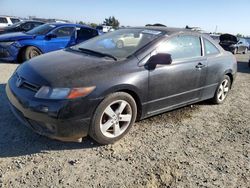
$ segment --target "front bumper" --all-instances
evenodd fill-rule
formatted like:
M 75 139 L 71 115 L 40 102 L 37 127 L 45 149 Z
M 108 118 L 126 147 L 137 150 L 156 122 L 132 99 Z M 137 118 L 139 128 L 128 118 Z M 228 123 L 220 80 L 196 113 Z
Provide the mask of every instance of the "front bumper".
M 19 52 L 19 48 L 13 45 L 7 45 L 9 46 L 4 45 L 0 45 L 0 60 L 7 61 L 16 61 L 17 59 L 18 54 Z
M 50 104 L 53 106 L 52 111 L 46 113 L 42 111 L 43 107 L 40 102 L 39 106 L 37 103 L 31 100 L 23 100 L 22 97 L 17 97 L 8 84 L 6 86 L 6 93 L 9 100 L 11 109 L 17 118 L 24 124 L 39 134 L 55 139 L 63 141 L 79 141 L 82 137 L 87 136 L 89 128 L 90 120 L 92 118 L 80 118 L 77 116 L 70 118 L 60 118 L 59 112 L 64 111 L 66 104 L 62 103 Z M 49 109 L 51 109 L 51 105 L 50 107 L 49 104 L 45 104 Z

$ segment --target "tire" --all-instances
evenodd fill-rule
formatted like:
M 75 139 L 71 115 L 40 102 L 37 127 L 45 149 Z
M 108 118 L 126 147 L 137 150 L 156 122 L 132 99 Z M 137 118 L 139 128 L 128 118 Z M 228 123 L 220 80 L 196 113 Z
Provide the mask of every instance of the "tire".
M 212 100 L 214 102 L 212 103 L 218 104 L 222 104 L 225 100 L 227 97 L 231 87 L 231 80 L 229 76 L 225 75 L 224 75 L 223 79 L 220 83 L 216 90 L 215 94 Z
M 130 129 L 134 123 L 136 119 L 137 113 L 137 108 L 136 103 L 132 96 L 124 92 L 118 92 L 109 95 L 100 103 L 95 112 L 93 116 L 89 131 L 89 135 L 97 142 L 104 145 L 113 143 L 117 141 L 123 137 Z
M 120 49 L 124 47 L 124 42 L 121 40 L 120 40 L 116 42 L 116 47 Z
M 41 55 L 42 53 L 39 49 L 33 46 L 31 46 L 27 47 L 27 48 L 23 50 L 22 55 L 22 62 L 29 60 L 34 57 Z

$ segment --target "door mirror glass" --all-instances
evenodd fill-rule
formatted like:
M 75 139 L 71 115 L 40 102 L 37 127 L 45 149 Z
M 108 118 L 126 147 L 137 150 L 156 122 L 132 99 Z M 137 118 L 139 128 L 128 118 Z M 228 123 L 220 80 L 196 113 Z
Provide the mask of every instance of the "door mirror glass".
M 168 65 L 172 63 L 172 58 L 170 54 L 166 53 L 159 53 L 150 57 L 147 64 L 153 65 L 155 66 L 159 64 L 160 65 Z

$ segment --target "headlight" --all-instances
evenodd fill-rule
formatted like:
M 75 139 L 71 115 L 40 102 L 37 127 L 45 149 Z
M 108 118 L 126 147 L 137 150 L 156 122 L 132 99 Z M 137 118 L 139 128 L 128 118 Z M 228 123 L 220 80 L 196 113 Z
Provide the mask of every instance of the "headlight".
M 36 93 L 35 97 L 37 98 L 44 99 L 72 99 L 86 96 L 92 92 L 95 88 L 95 86 L 90 87 L 76 88 L 53 88 L 45 86 L 44 86 L 39 89 L 40 90 Z
M 8 46 L 13 44 L 14 43 L 16 42 L 14 41 L 10 41 L 8 42 L 0 42 L 0 45 L 3 46 Z

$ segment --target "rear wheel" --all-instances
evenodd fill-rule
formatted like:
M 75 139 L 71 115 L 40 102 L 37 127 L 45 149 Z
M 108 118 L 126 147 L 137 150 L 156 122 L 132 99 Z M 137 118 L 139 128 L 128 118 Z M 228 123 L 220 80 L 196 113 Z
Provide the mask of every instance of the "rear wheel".
M 33 46 L 31 46 L 27 47 L 27 48 L 23 50 L 22 55 L 22 60 L 23 62 L 28 60 L 34 57 L 38 56 L 42 54 L 40 50 L 37 48 Z
M 117 92 L 106 97 L 100 104 L 97 108 L 93 116 L 92 123 L 90 128 L 89 135 L 100 144 L 110 144 L 122 138 L 129 130 L 134 123 L 136 118 L 137 113 L 137 109 L 136 104 L 132 96 L 126 93 L 122 92 Z
M 216 91 L 215 95 L 213 99 L 213 102 L 216 104 L 222 104 L 225 100 L 231 87 L 231 80 L 229 76 L 225 75 L 222 81 L 218 87 Z

